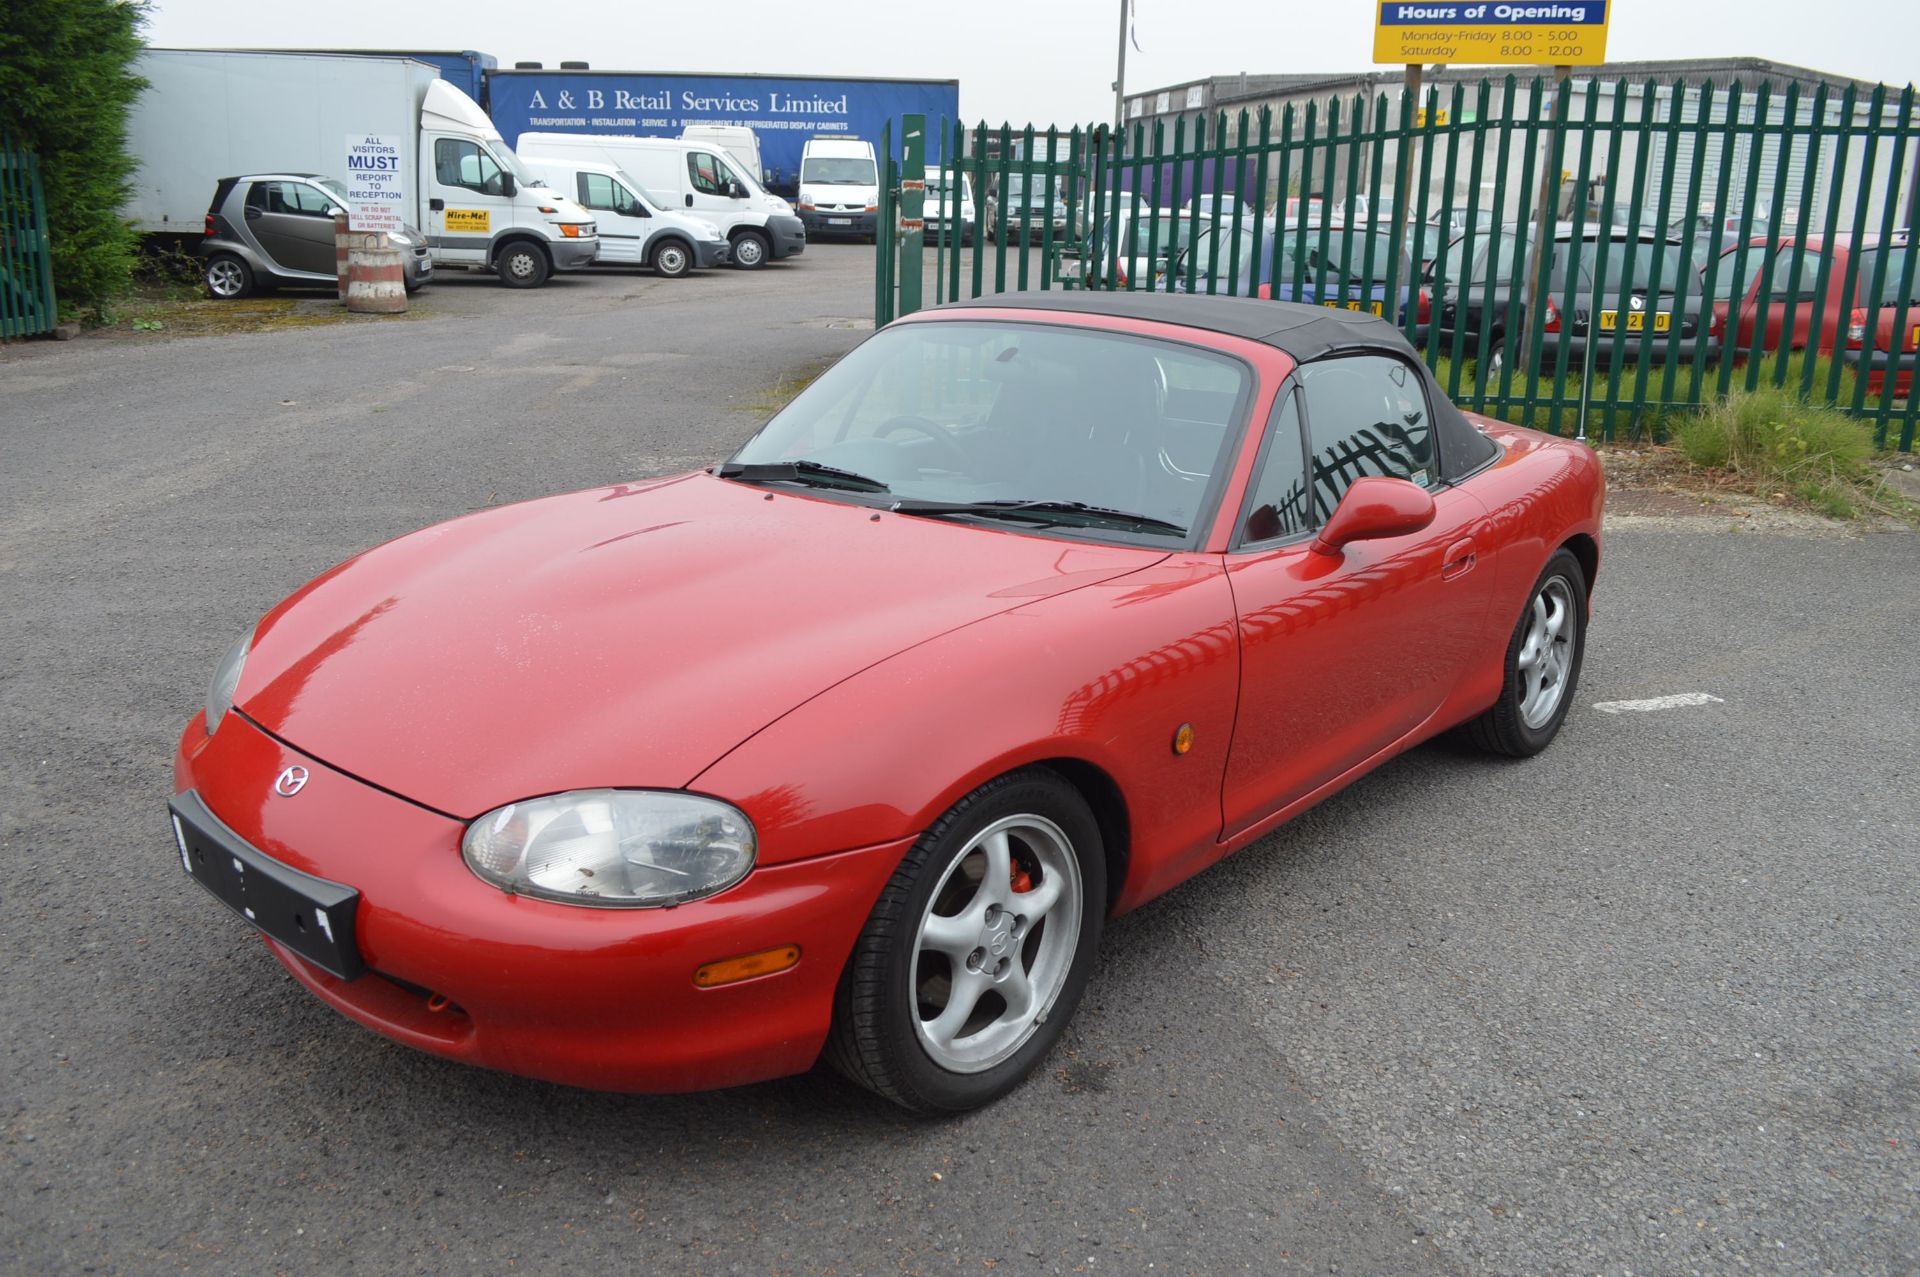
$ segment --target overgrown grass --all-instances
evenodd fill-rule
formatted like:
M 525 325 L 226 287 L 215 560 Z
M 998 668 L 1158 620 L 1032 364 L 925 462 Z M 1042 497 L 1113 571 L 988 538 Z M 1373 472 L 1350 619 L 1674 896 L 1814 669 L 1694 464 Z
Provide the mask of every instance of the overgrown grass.
M 1689 463 L 1732 479 L 1739 486 L 1767 499 L 1789 498 L 1837 519 L 1851 519 L 1867 512 L 1913 515 L 1909 505 L 1888 495 L 1870 464 L 1877 452 L 1872 424 L 1840 410 L 1854 401 L 1856 373 L 1817 352 L 1799 351 L 1769 354 L 1754 364 L 1755 390 L 1747 391 L 1749 364 L 1737 361 L 1730 371 L 1728 397 L 1717 399 L 1721 369 L 1715 365 L 1700 370 L 1702 405 L 1622 403 L 1615 407 L 1614 434 L 1673 444 Z M 1578 410 L 1568 408 L 1501 406 L 1489 403 L 1487 416 L 1563 435 L 1578 434 Z M 1476 368 L 1471 359 L 1462 361 L 1458 403 L 1471 406 Z M 1605 406 L 1588 408 L 1585 433 L 1592 440 L 1604 438 Z M 1442 355 L 1434 372 L 1443 391 L 1450 385 L 1454 361 Z M 1675 387 L 1683 393 L 1695 374 L 1691 366 L 1675 369 Z M 1664 383 L 1665 369 L 1648 371 L 1648 390 L 1655 394 Z M 1621 372 L 1621 390 L 1630 392 L 1638 372 L 1630 366 Z M 1595 370 L 1595 393 L 1605 395 L 1607 374 Z M 1516 368 L 1511 390 L 1522 393 L 1525 381 Z M 1552 394 L 1551 377 L 1542 377 L 1540 394 Z M 1569 368 L 1568 386 L 1577 388 L 1579 369 Z
M 1831 407 L 1809 402 L 1786 390 L 1766 387 L 1752 392 L 1736 392 L 1726 400 L 1679 421 L 1673 442 L 1690 462 L 1705 469 L 1729 472 L 1762 497 L 1788 494 L 1836 518 L 1854 518 L 1870 502 L 1868 462 L 1876 452 L 1871 427 Z

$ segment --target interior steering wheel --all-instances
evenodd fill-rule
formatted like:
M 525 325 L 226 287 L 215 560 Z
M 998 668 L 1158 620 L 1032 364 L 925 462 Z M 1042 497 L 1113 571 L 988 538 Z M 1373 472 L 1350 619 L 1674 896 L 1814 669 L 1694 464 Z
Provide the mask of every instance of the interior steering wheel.
M 929 419 L 915 415 L 900 415 L 879 424 L 873 434 L 874 439 L 885 438 L 899 431 L 907 431 L 932 440 L 951 469 L 964 473 L 971 470 L 972 459 L 944 426 Z

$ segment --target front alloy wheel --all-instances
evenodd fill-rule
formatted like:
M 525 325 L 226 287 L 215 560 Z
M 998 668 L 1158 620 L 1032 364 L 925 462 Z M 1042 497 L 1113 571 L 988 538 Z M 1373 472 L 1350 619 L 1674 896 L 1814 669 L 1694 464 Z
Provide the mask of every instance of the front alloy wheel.
M 915 1112 L 960 1112 L 990 1102 L 1016 1086 L 1056 1043 L 1083 993 L 1098 942 L 1106 899 L 1104 855 L 1098 825 L 1081 794 L 1053 770 L 1034 768 L 997 778 L 962 799 L 915 843 L 876 904 L 842 977 L 826 1054 L 835 1067 L 863 1086 Z
M 1484 750 L 1514 757 L 1527 757 L 1538 753 L 1552 741 L 1571 707 L 1583 662 L 1587 597 L 1586 577 L 1577 557 L 1564 547 L 1550 557 L 1527 601 L 1507 646 L 1504 681 L 1498 699 L 1484 714 L 1464 726 L 1465 733 Z

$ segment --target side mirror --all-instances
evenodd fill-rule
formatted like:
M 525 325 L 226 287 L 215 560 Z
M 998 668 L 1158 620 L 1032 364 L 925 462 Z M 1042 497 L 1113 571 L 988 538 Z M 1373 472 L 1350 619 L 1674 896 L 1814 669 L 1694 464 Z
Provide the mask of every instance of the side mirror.
M 730 199 L 747 199 L 747 192 L 743 185 L 738 182 L 730 181 L 727 186 L 727 194 Z
M 501 194 L 506 197 L 515 196 L 517 188 L 515 179 L 511 173 L 501 171 L 500 178 Z
M 343 215 L 344 210 L 334 206 L 329 206 L 326 211 L 325 216 L 330 219 Z
M 1437 515 L 1433 499 L 1426 490 L 1406 480 L 1374 476 L 1359 478 L 1350 487 L 1309 548 L 1318 554 L 1337 557 L 1350 542 L 1411 535 L 1428 527 Z

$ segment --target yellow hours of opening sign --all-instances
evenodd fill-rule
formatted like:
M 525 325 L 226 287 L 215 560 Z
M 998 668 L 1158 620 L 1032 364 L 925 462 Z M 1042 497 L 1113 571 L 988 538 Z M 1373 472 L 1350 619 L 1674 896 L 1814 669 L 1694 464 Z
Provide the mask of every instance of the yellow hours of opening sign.
M 1555 65 L 1594 65 L 1604 62 L 1609 0 L 1563 0 L 1557 3 L 1456 3 L 1439 0 L 1392 1 L 1380 3 L 1374 53 L 1376 63 L 1428 64 L 1437 63 Z

